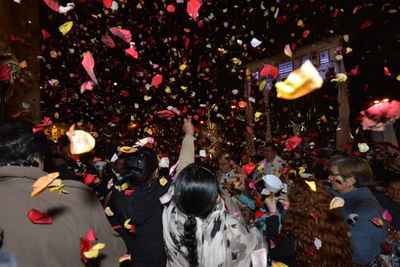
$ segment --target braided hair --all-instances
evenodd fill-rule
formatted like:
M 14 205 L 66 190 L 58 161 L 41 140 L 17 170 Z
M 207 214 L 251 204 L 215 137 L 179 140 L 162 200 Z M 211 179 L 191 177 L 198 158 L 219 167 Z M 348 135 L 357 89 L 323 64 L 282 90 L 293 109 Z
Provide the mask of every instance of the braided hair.
M 198 259 L 196 234 L 197 226 L 196 217 L 201 218 L 207 217 L 215 206 L 218 194 L 218 184 L 214 175 L 207 169 L 201 166 L 194 164 L 190 164 L 179 173 L 175 183 L 175 201 L 180 210 L 188 216 L 184 224 L 184 233 L 183 242 L 187 249 L 188 253 L 187 258 L 191 267 L 198 266 Z

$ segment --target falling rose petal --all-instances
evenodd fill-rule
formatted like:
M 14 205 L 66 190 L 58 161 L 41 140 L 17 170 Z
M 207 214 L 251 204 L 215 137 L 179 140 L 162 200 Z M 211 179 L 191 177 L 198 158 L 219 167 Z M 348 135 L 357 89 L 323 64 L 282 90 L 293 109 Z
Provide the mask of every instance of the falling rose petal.
M 11 67 L 8 65 L 6 64 L 0 67 L 0 81 L 7 81 L 11 80 Z
M 160 74 L 155 75 L 152 79 L 152 82 L 151 83 L 153 86 L 157 86 L 161 84 L 163 80 L 163 76 Z
M 316 238 L 314 238 L 314 244 L 317 250 L 319 250 L 320 249 L 322 245 L 322 241 L 320 239 Z
M 292 53 L 291 48 L 289 44 L 287 44 L 286 46 L 285 44 L 284 50 L 284 54 L 289 57 L 292 58 L 293 54 Z
M 35 209 L 30 209 L 32 210 L 29 210 L 27 215 L 30 221 L 35 224 L 52 224 L 52 218 L 47 215 L 49 214 L 41 212 Z
M 66 35 L 71 29 L 73 25 L 73 23 L 74 22 L 71 21 L 67 22 L 59 26 L 59 31 L 64 35 Z
M 373 223 L 378 227 L 382 227 L 384 224 L 381 218 L 370 218 L 369 220 Z
M 82 94 L 86 91 L 92 91 L 94 87 L 93 83 L 91 82 L 93 81 L 88 81 L 84 83 L 80 86 L 80 93 Z
M 331 210 L 337 208 L 343 207 L 345 203 L 344 199 L 340 197 L 335 197 L 331 200 L 329 208 Z
M 119 263 L 121 263 L 127 260 L 131 260 L 131 254 L 125 254 L 121 256 L 118 260 Z
M 131 195 L 136 191 L 132 189 L 129 189 L 124 191 L 124 195 L 130 196 Z
M 388 210 L 384 210 L 382 216 L 382 218 L 389 222 L 392 222 L 392 216 L 389 212 Z
M 289 138 L 286 141 L 285 145 L 288 151 L 292 151 L 294 149 L 302 142 L 302 138 L 301 138 L 297 136 L 293 136 Z
M 91 134 L 85 131 L 81 130 L 74 130 L 75 125 L 72 125 L 67 133 L 67 135 L 70 141 L 70 146 L 71 154 L 76 155 L 86 153 L 92 151 L 95 146 L 95 140 Z
M 277 89 L 277 97 L 285 99 L 290 100 L 296 99 L 312 92 L 317 89 L 322 88 L 323 80 L 321 76 L 318 71 L 309 60 L 306 60 L 300 68 L 290 73 L 288 77 L 283 81 L 278 82 L 274 85 Z
M 200 0 L 188 0 L 187 3 L 187 8 L 186 8 L 188 15 L 194 19 L 195 20 L 197 20 L 198 12 L 200 8 L 202 5 L 202 1 Z
M 357 144 L 359 151 L 359 152 L 364 153 L 368 151 L 369 149 L 369 147 L 367 143 L 359 143 Z
M 392 75 L 387 67 L 384 67 L 384 74 L 387 76 L 392 76 Z
M 176 9 L 174 5 L 170 4 L 167 6 L 167 11 L 171 13 L 174 13 Z
M 374 23 L 375 22 L 371 21 L 368 20 L 364 22 L 360 27 L 361 30 L 364 30 L 374 24 Z
M 131 43 L 132 37 L 130 30 L 122 29 L 121 29 L 117 27 L 113 27 L 109 29 L 112 34 L 117 36 L 124 40 L 125 42 L 130 43 Z
M 46 39 L 51 37 L 51 35 L 44 29 L 41 30 L 42 34 L 43 41 L 47 40 Z
M 59 172 L 53 172 L 55 173 L 50 173 L 37 179 L 33 185 L 33 190 L 31 193 L 31 197 L 33 197 L 39 194 L 45 190 L 59 175 Z
M 65 6 L 60 6 L 59 9 L 59 13 L 62 14 L 67 15 L 67 13 L 71 11 L 75 8 L 75 4 L 73 3 L 67 3 L 67 5 Z
M 257 165 L 251 162 L 242 166 L 242 173 L 246 175 L 248 175 L 253 172 L 253 171 L 256 167 Z
M 254 47 L 254 48 L 259 46 L 262 42 L 263 41 L 261 41 L 256 38 L 252 38 L 251 42 L 250 42 L 252 47 Z
M 289 267 L 289 266 L 281 262 L 277 262 L 273 261 L 272 263 L 272 267 Z
M 103 0 L 103 3 L 106 8 L 110 9 L 112 6 L 112 0 Z
M 83 252 L 83 254 L 87 259 L 91 259 L 96 258 L 99 256 L 100 250 L 104 248 L 105 246 L 105 244 L 103 243 L 97 243 L 91 247 L 89 251 L 87 251 Z
M 279 76 L 279 72 L 278 68 L 275 67 L 271 65 L 268 64 L 264 66 L 260 73 L 263 77 L 264 76 L 275 79 Z
M 254 215 L 256 218 L 260 218 L 264 215 L 268 213 L 264 212 L 263 212 L 259 210 L 257 210 L 254 214 Z
M 107 35 L 109 34 L 104 34 L 103 36 L 102 34 L 101 41 L 109 47 L 111 48 L 115 48 L 116 46 L 116 45 L 114 41 L 111 36 Z
M 91 53 L 89 52 L 91 51 L 87 51 L 86 54 L 83 59 L 81 63 L 84 68 L 88 74 L 90 78 L 94 81 L 95 84 L 98 84 L 98 82 L 94 72 L 94 69 L 95 63 Z
M 351 222 L 356 223 L 356 219 L 360 216 L 358 214 L 352 213 L 348 215 L 348 218 Z
M 43 0 L 43 1 L 48 7 L 54 11 L 59 12 L 60 4 L 59 5 L 58 1 L 54 0 Z
M 305 183 L 309 186 L 311 190 L 315 192 L 317 191 L 316 184 L 314 181 L 309 181 L 305 180 Z
M 95 176 L 92 174 L 86 174 L 84 179 L 84 183 L 87 185 L 89 185 L 93 183 L 94 183 L 95 179 Z
M 138 59 L 138 51 L 137 53 L 136 48 L 133 44 L 132 42 L 130 45 L 130 48 L 125 49 L 125 52 L 133 57 L 133 58 Z
M 305 30 L 302 35 L 302 36 L 304 39 L 308 37 L 310 33 L 310 30 Z
M 87 232 L 86 237 L 87 239 L 92 242 L 93 241 L 97 240 L 97 237 L 93 229 L 91 229 Z
M 362 118 L 362 125 L 364 130 L 383 131 L 386 125 L 391 123 L 400 118 L 400 102 L 394 100 L 390 102 L 386 101 L 383 101 L 374 105 L 370 107 L 366 110 L 361 112 Z
M 165 186 L 168 182 L 168 180 L 164 177 L 162 177 L 159 181 L 159 182 L 161 186 Z

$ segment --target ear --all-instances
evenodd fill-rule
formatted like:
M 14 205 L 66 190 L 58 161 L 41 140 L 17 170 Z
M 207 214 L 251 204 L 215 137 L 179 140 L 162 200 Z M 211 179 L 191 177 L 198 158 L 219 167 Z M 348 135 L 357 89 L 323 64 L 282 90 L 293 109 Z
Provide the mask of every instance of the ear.
M 346 179 L 346 181 L 349 185 L 354 186 L 356 183 L 357 182 L 355 178 L 354 177 L 350 177 Z

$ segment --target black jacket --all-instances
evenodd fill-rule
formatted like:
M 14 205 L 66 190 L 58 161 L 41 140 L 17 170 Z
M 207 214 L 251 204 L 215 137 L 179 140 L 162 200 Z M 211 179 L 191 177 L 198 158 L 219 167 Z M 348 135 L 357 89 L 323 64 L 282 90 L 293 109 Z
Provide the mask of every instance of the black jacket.
M 163 195 L 167 192 L 171 182 L 162 187 L 157 180 L 149 185 L 147 184 L 137 187 L 128 188 L 128 190 L 135 190 L 133 194 L 129 196 L 124 193 L 119 191 L 114 188 L 110 202 L 110 207 L 114 214 L 110 219 L 112 226 L 121 226 L 121 228 L 116 229 L 123 238 L 132 257 L 132 266 L 165 266 L 166 262 L 166 256 L 164 248 L 162 225 L 162 215 L 163 207 L 159 199 Z M 124 223 L 127 219 L 131 219 L 131 223 L 135 228 L 135 232 L 131 233 L 128 229 L 124 228 Z

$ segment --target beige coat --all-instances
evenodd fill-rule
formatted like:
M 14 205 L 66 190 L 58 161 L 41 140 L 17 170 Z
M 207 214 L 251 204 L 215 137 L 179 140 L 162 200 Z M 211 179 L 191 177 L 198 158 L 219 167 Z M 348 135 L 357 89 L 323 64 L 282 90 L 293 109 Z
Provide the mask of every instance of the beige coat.
M 122 239 L 117 236 L 116 232 L 112 229 L 96 196 L 89 190 L 87 186 L 79 182 L 67 180 L 63 182 L 69 194 L 61 194 L 47 190 L 35 197 L 31 197 L 32 186 L 36 179 L 47 174 L 38 168 L 17 166 L 5 166 L 0 168 L 0 226 L 4 231 L 3 250 L 11 252 L 15 255 L 19 267 L 30 267 L 85 266 L 80 257 L 80 238 L 85 237 L 88 230 L 93 229 L 97 235 L 98 241 L 107 244 L 97 260 L 91 260 L 94 264 L 88 266 L 103 266 L 110 267 L 119 265 L 118 258 L 127 251 Z M 53 224 L 33 224 L 28 218 L 27 214 L 30 209 L 34 209 L 48 213 L 53 220 Z

